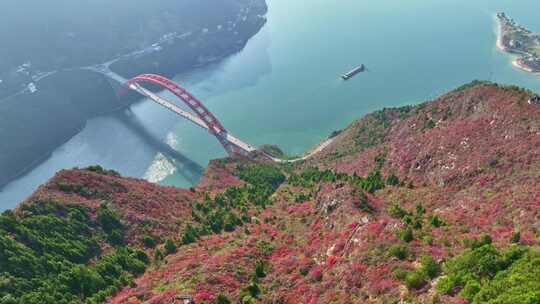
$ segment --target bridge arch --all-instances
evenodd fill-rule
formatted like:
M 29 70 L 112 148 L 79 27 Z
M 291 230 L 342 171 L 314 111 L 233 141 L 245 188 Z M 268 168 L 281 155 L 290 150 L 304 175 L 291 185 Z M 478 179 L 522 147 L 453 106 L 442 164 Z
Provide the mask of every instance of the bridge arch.
M 172 93 L 187 105 L 193 112 L 204 124 L 211 134 L 215 136 L 230 156 L 247 156 L 251 151 L 241 147 L 230 140 L 231 136 L 229 136 L 228 132 L 218 119 L 206 107 L 203 103 L 185 89 L 173 81 L 165 77 L 154 74 L 143 74 L 130 79 L 125 83 L 125 87 L 137 90 L 137 86 L 141 86 L 142 83 L 153 83 L 167 90 Z

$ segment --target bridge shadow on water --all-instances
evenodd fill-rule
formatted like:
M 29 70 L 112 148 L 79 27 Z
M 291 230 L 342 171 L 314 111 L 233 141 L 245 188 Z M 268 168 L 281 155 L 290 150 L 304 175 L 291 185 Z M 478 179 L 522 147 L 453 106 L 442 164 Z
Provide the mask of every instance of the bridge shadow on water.
M 160 139 L 146 128 L 136 115 L 131 112 L 125 113 L 125 112 L 115 115 L 125 126 L 134 132 L 142 140 L 148 145 L 165 156 L 165 158 L 176 166 L 178 170 L 177 172 L 193 185 L 197 184 L 206 169 L 194 161 L 173 148 L 169 145 Z

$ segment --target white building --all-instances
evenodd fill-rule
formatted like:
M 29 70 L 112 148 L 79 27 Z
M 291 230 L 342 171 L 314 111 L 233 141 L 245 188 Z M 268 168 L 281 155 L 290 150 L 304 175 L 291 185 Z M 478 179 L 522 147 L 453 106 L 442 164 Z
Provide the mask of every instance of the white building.
M 38 90 L 35 84 L 33 83 L 29 83 L 27 87 L 30 92 L 30 93 L 34 93 L 38 91 Z

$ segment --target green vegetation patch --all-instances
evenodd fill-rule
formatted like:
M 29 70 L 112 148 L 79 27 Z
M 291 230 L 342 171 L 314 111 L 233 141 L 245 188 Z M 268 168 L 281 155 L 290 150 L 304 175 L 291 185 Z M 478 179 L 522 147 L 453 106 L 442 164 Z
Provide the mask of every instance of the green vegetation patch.
M 270 191 L 274 191 L 285 181 L 285 177 L 281 171 L 276 167 L 271 165 L 257 164 L 258 165 L 239 166 L 239 175 L 241 179 L 249 183 L 254 187 L 259 188 L 266 188 Z
M 116 247 L 107 254 L 103 256 L 99 244 L 110 237 L 108 233 L 123 229 L 112 211 L 100 209 L 98 213 L 107 215 L 94 220 L 90 217 L 90 210 L 82 205 L 69 205 L 48 201 L 22 205 L 20 212 L 16 215 L 10 211 L 4 212 L 0 217 L 0 303 L 23 304 L 98 303 L 104 301 L 106 297 L 133 281 L 133 277 L 144 272 L 148 258 L 145 253 L 124 247 Z
M 420 258 L 420 267 L 412 271 L 407 272 L 405 271 L 395 271 L 396 278 L 404 280 L 405 284 L 409 289 L 414 290 L 420 289 L 426 285 L 429 280 L 436 278 L 439 274 L 441 270 L 441 266 L 431 256 L 425 255 Z
M 224 231 L 230 232 L 235 230 L 239 226 L 251 221 L 249 212 L 255 208 L 264 208 L 271 203 L 270 197 L 275 191 L 286 179 L 284 174 L 275 166 L 260 164 L 251 164 L 239 166 L 239 174 L 240 178 L 249 184 L 241 187 L 232 187 L 223 192 L 216 195 L 214 200 L 207 196 L 203 203 L 197 202 L 193 211 L 192 216 L 196 222 L 194 225 L 188 224 L 181 235 L 181 243 L 184 245 L 195 242 L 201 236 L 208 235 L 213 233 L 218 234 Z
M 501 304 L 505 303 L 524 304 L 540 303 L 540 252 L 528 248 L 513 246 L 505 250 L 499 250 L 489 243 L 485 242 L 474 242 L 473 247 L 445 263 L 444 268 L 445 276 L 438 282 L 437 289 L 444 294 L 456 294 L 474 304 L 478 303 Z
M 288 183 L 294 186 L 308 188 L 312 187 L 322 182 L 335 182 L 340 181 L 349 182 L 354 186 L 360 188 L 366 192 L 373 193 L 378 190 L 382 189 L 387 185 L 399 185 L 400 183 L 398 177 L 392 174 L 387 178 L 384 177 L 378 169 L 371 172 L 365 177 L 357 176 L 355 172 L 351 177 L 345 173 L 337 173 L 331 170 L 320 170 L 315 167 L 311 167 L 298 174 L 293 174 L 288 178 Z
M 377 111 L 370 115 L 366 117 L 367 120 L 358 131 L 355 137 L 355 142 L 356 146 L 363 150 L 376 145 L 382 143 L 387 133 L 390 126 L 390 120 L 386 113 L 387 109 L 382 109 L 384 110 Z

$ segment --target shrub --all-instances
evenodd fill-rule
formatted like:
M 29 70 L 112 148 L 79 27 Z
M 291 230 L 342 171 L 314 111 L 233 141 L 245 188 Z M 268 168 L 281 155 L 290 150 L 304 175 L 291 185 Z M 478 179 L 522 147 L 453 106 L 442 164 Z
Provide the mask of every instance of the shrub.
M 512 235 L 510 241 L 513 243 L 519 243 L 521 238 L 521 236 L 520 231 L 514 231 Z
M 231 302 L 225 295 L 221 294 L 220 293 L 216 299 L 215 303 L 218 304 L 231 304 Z
M 412 230 L 410 227 L 406 227 L 406 228 L 399 231 L 398 232 L 398 237 L 402 240 L 406 242 L 410 242 L 414 239 L 414 235 Z
M 190 244 L 194 242 L 198 239 L 198 231 L 190 224 L 188 224 L 182 234 L 181 241 L 182 244 L 185 245 Z
M 168 255 L 176 252 L 177 251 L 177 247 L 171 239 L 167 239 L 165 243 L 164 250 L 165 248 L 165 255 Z
M 133 255 L 135 258 L 141 261 L 145 264 L 149 264 L 150 261 L 148 256 L 145 252 L 140 250 L 136 250 Z
M 420 216 L 425 214 L 426 210 L 422 203 L 417 203 L 415 208 L 416 210 L 417 215 L 419 215 Z
M 396 186 L 400 184 L 399 178 L 396 175 L 392 174 L 387 178 L 386 183 L 387 185 Z
M 357 183 L 361 188 L 370 193 L 374 193 L 376 191 L 380 189 L 383 189 L 385 185 L 385 182 L 382 176 L 380 171 L 376 171 L 369 173 L 367 177 L 365 178 L 360 178 Z
M 249 296 L 251 298 L 257 298 L 261 291 L 259 285 L 256 281 L 252 280 L 250 284 L 242 289 L 240 293 L 240 298 L 243 299 L 247 297 L 245 296 Z
M 429 119 L 424 122 L 424 129 L 431 129 L 435 127 L 436 125 L 436 123 L 431 119 Z
M 380 154 L 376 156 L 374 160 L 376 165 L 376 169 L 378 170 L 382 169 L 383 166 L 386 161 L 386 155 L 384 154 Z
M 228 212 L 225 217 L 223 227 L 225 231 L 230 232 L 234 231 L 236 226 L 242 224 L 241 220 L 233 213 L 232 212 Z
M 154 254 L 154 261 L 157 262 L 161 262 L 159 261 L 163 260 L 164 256 L 163 252 L 159 249 L 156 249 L 155 253 Z
M 354 206 L 359 209 L 367 212 L 371 212 L 374 210 L 372 206 L 369 203 L 369 201 L 367 195 L 362 191 L 360 191 L 359 194 L 358 200 L 354 201 Z
M 123 230 L 117 229 L 113 229 L 109 234 L 107 238 L 107 241 L 111 244 L 115 246 L 120 246 L 124 244 L 124 235 Z
M 459 296 L 465 299 L 470 302 L 474 299 L 475 295 L 481 290 L 481 286 L 479 282 L 473 279 L 472 279 L 468 281 L 467 282 L 461 291 L 460 290 Z
M 97 215 L 97 219 L 104 231 L 109 232 L 115 229 L 118 229 L 123 228 L 118 215 L 113 211 L 105 204 L 102 204 L 98 210 Z
M 97 173 L 103 173 L 106 171 L 99 165 L 92 165 L 94 166 L 90 166 L 86 168 L 86 170 Z
M 388 209 L 387 211 L 392 217 L 400 219 L 404 218 L 405 216 L 409 214 L 406 210 L 401 207 L 397 202 L 394 202 Z
M 258 278 L 262 278 L 266 276 L 265 269 L 265 264 L 263 261 L 259 260 L 257 262 L 256 260 L 255 271 L 255 276 Z
M 395 257 L 399 259 L 399 260 L 403 260 L 407 258 L 408 254 L 408 247 L 403 245 L 394 245 L 390 247 L 389 252 L 390 255 Z
M 156 239 L 152 236 L 148 235 L 144 235 L 141 241 L 143 245 L 147 248 L 155 248 L 156 244 L 157 246 L 157 242 Z
M 417 230 L 422 229 L 423 225 L 423 219 L 419 216 L 412 218 L 411 221 L 412 228 Z
M 434 241 L 433 237 L 429 235 L 425 235 L 423 238 L 423 240 L 426 244 L 431 245 L 432 245 Z
M 426 255 L 425 255 L 420 258 L 421 266 L 421 271 L 425 273 L 428 277 L 432 279 L 438 276 L 441 270 L 441 268 L 439 264 L 434 260 L 432 256 Z
M 492 239 L 490 235 L 484 234 L 478 239 L 465 239 L 464 242 L 465 246 L 470 248 L 473 249 L 479 248 L 486 245 L 490 245 L 492 243 Z
M 459 283 L 456 276 L 447 276 L 439 279 L 436 288 L 439 293 L 449 295 L 451 294 Z
M 419 289 L 426 285 L 426 281 L 424 275 L 424 274 L 418 271 L 413 271 L 406 274 L 405 279 L 405 285 L 410 289 Z
M 395 278 L 399 280 L 404 280 L 408 273 L 407 271 L 401 268 L 395 268 L 393 272 Z
M 241 302 L 239 303 L 244 304 L 255 304 L 256 302 L 255 298 L 249 295 L 243 295 L 245 296 L 241 297 Z
M 258 250 L 262 255 L 267 256 L 271 254 L 274 248 L 273 247 L 269 242 L 263 240 L 259 240 L 256 245 L 256 246 Z
M 294 201 L 297 203 L 301 203 L 306 201 L 312 198 L 311 197 L 309 194 L 303 193 L 295 193 L 294 196 Z
M 443 223 L 439 216 L 437 215 L 431 215 L 428 217 L 428 221 L 430 225 L 437 228 L 443 225 Z

